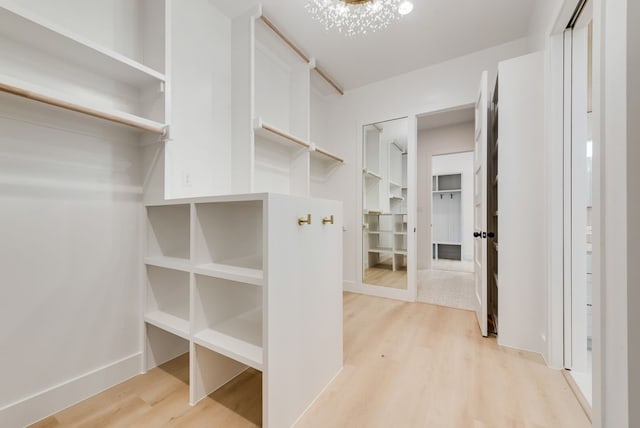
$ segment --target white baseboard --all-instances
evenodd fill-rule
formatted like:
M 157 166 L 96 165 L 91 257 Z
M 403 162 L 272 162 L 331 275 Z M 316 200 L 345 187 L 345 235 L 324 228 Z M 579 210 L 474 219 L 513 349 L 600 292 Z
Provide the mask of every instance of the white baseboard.
M 414 302 L 415 298 L 409 290 L 394 289 L 387 287 L 362 284 L 352 281 L 343 280 L 343 287 L 344 291 L 386 298 L 410 302 Z
M 32 424 L 124 381 L 136 375 L 140 374 L 142 353 L 137 353 L 57 385 L 8 405 L 0 409 L 0 427 L 17 428 Z

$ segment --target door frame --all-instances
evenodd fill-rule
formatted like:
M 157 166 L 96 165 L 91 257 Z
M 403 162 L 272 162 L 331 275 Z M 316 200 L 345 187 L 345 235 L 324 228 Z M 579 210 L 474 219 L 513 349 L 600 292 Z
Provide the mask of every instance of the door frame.
M 356 283 L 349 283 L 345 282 L 344 287 L 345 291 L 354 292 L 362 294 L 411 302 L 417 301 L 417 242 L 416 238 L 417 200 L 417 115 L 413 113 L 406 113 L 395 117 L 360 119 L 357 124 L 356 165 L 355 171 L 356 177 L 356 184 L 358 191 L 357 205 L 356 238 L 357 242 L 355 246 L 357 271 Z M 408 122 L 407 147 L 407 216 L 407 289 L 397 289 L 364 283 L 363 278 L 363 230 L 361 226 L 363 218 L 363 183 L 364 149 L 363 140 L 364 136 L 363 129 L 366 125 L 406 118 Z

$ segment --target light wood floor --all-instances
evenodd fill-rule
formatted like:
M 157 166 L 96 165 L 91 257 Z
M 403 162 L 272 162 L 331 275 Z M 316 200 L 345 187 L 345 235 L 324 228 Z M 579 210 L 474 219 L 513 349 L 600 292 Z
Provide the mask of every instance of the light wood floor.
M 363 281 L 366 284 L 376 285 L 399 289 L 407 289 L 407 273 L 406 268 L 401 270 L 393 271 L 391 267 L 386 265 L 378 265 L 364 270 Z
M 348 293 L 344 297 L 345 359 L 343 371 L 299 422 L 298 427 L 339 428 L 377 427 L 482 428 L 536 427 L 573 428 L 590 427 L 589 422 L 560 372 L 548 369 L 539 356 L 498 347 L 495 339 L 484 339 L 479 336 L 474 313 L 420 303 L 406 303 Z M 250 370 L 194 407 L 188 407 L 188 360 L 183 356 L 159 368 L 117 386 L 41 422 L 36 427 L 74 426 L 83 427 L 119 426 L 128 427 L 251 427 L 260 425 L 261 374 Z

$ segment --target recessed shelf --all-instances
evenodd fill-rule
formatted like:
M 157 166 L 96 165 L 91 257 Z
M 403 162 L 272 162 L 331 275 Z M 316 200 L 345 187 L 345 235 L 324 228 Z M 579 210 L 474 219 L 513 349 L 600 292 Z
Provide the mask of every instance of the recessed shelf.
M 195 205 L 196 215 L 196 251 L 195 258 L 198 269 L 202 270 L 205 275 L 221 277 L 227 279 L 246 281 L 255 284 L 262 284 L 263 256 L 263 201 L 238 201 L 222 203 L 200 203 Z
M 28 12 L 12 6 L 2 5 L 0 9 L 0 37 L 11 39 L 36 50 L 43 51 L 69 62 L 122 82 L 141 87 L 153 82 L 164 82 L 166 78 L 163 74 L 114 51 L 103 47 L 83 37 L 74 34 L 62 28 L 30 15 Z
M 264 284 L 263 271 L 260 269 L 256 269 L 238 266 L 238 262 L 229 261 L 233 264 L 211 263 L 199 265 L 193 269 L 194 273 L 212 277 L 236 281 L 261 286 Z
M 392 186 L 400 188 L 402 188 L 402 184 L 397 183 L 391 180 L 389 180 L 389 184 Z
M 202 346 L 243 363 L 258 370 L 263 370 L 262 329 L 262 308 L 255 308 L 232 318 L 225 320 L 199 332 L 194 335 L 194 342 Z
M 455 189 L 451 190 L 434 190 L 433 193 L 438 194 L 450 193 L 454 193 L 461 192 L 461 189 Z
M 181 337 L 185 339 L 189 339 L 189 322 L 181 318 L 162 311 L 154 311 L 146 314 L 144 317 L 144 321 L 161 329 Z
M 404 200 L 404 197 L 400 196 L 392 195 L 391 194 L 390 199 L 395 200 L 400 200 L 400 201 Z
M 14 95 L 79 113 L 106 120 L 123 125 L 159 134 L 164 134 L 166 126 L 165 124 L 150 120 L 133 114 L 118 110 L 88 103 L 85 100 L 65 94 L 8 76 L 0 74 L 0 91 L 10 93 Z
M 393 233 L 392 231 L 388 230 L 383 230 L 379 231 L 370 231 L 367 233 L 371 234 L 376 235 L 382 234 L 386 234 Z
M 189 306 L 189 273 L 162 267 L 146 265 L 147 283 L 146 301 L 145 320 L 155 326 L 184 338 L 188 338 L 190 313 Z
M 407 255 L 407 250 L 405 249 L 396 249 L 398 250 L 394 250 L 394 254 Z
M 147 206 L 147 256 L 155 260 L 159 257 L 164 258 L 167 262 L 173 259 L 190 260 L 190 204 L 183 204 L 181 205 L 171 205 Z
M 190 261 L 186 259 L 174 257 L 157 256 L 155 257 L 145 257 L 144 262 L 147 266 L 152 266 L 181 271 L 186 272 L 190 272 L 191 268 Z
M 369 247 L 368 252 L 373 253 L 393 253 L 393 248 L 370 248 Z

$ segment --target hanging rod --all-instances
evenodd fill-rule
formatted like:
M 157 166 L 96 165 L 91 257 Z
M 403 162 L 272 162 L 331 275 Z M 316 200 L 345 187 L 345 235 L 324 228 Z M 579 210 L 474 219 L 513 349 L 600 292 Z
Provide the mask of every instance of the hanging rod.
M 337 91 L 340 95 L 344 95 L 344 92 L 342 88 L 327 74 L 323 70 L 316 66 L 314 69 L 325 81 Z
M 338 162 L 340 163 L 344 163 L 344 160 L 341 158 L 326 151 L 316 147 L 315 151 Z
M 285 132 L 266 124 L 261 122 L 261 120 L 258 120 L 257 128 L 260 128 L 271 133 L 289 141 L 293 143 L 301 146 L 308 149 L 310 146 L 309 144 Z
M 261 14 L 260 18 L 279 38 L 283 41 L 302 59 L 307 63 L 311 63 L 310 58 L 292 41 L 288 38 L 265 16 Z
M 290 39 L 270 20 L 263 14 L 259 19 L 261 20 L 287 45 L 304 61 L 308 64 L 312 64 L 312 60 L 304 53 L 304 51 L 300 48 Z M 316 66 L 314 66 L 314 70 L 331 86 L 341 95 L 344 95 L 344 92 L 340 86 L 325 72 Z
M 165 137 L 167 132 L 165 126 L 159 124 L 157 125 L 123 117 L 67 101 L 39 93 L 35 91 L 22 88 L 6 83 L 0 82 L 0 91 L 8 93 L 39 102 L 102 119 L 143 130 L 155 133 Z

